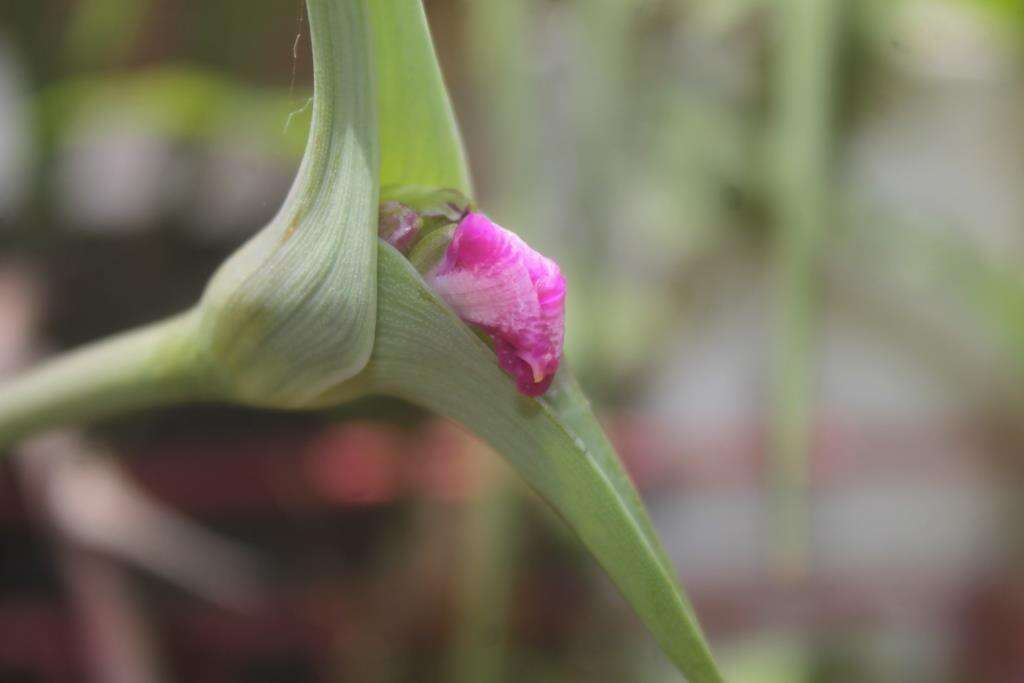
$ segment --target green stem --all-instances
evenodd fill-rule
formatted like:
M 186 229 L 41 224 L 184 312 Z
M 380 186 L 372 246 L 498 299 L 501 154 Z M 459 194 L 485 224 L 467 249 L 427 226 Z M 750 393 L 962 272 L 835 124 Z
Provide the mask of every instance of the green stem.
M 0 449 L 36 431 L 63 425 L 81 423 L 126 412 L 213 395 L 198 379 L 199 359 L 192 344 L 195 316 L 192 312 L 112 337 L 50 360 L 0 385 Z
M 314 92 L 310 130 L 305 153 L 291 190 L 276 220 L 285 232 L 296 230 L 298 223 L 310 215 L 325 219 L 322 230 L 337 232 L 337 226 L 330 220 L 344 217 L 348 186 L 343 180 L 355 172 L 349 167 L 368 168 L 377 173 L 376 117 L 372 76 L 370 31 L 367 17 L 366 2 L 340 2 L 336 0 L 307 0 L 308 19 L 313 67 Z M 376 240 L 370 240 L 373 251 Z
M 588 339 L 576 363 L 595 380 L 609 376 L 607 368 L 612 367 L 614 327 L 609 324 L 608 302 L 625 281 L 633 281 L 635 275 L 624 270 L 614 254 L 614 236 L 619 227 L 610 222 L 626 199 L 620 174 L 625 166 L 625 155 L 635 153 L 629 147 L 629 128 L 635 124 L 631 119 L 631 102 L 635 99 L 628 67 L 632 59 L 633 15 L 639 4 L 636 0 L 577 0 L 573 5 L 578 15 L 579 33 L 576 37 L 580 55 L 578 71 L 573 75 L 576 90 L 574 120 L 578 135 L 576 164 L 579 208 L 586 231 L 567 252 L 575 257 L 568 261 L 566 271 L 570 281 L 580 283 L 578 291 L 586 291 L 580 310 L 578 337 Z M 606 397 L 613 393 L 606 379 L 597 390 Z
M 812 350 L 815 266 L 825 225 L 828 220 L 828 161 L 831 132 L 834 65 L 838 34 L 838 0 L 787 0 L 779 16 L 780 36 L 776 86 L 778 90 L 776 151 L 777 211 L 780 230 L 775 253 L 776 292 L 779 302 L 774 352 L 772 449 L 774 454 L 773 485 L 777 531 L 777 563 L 780 574 L 788 579 L 802 575 L 806 566 L 808 527 L 807 473 L 811 403 L 810 357 Z

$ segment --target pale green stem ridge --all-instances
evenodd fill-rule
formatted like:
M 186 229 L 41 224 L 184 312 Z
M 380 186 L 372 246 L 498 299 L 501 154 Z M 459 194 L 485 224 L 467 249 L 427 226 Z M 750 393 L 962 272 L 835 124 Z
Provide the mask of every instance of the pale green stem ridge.
M 308 407 L 308 399 L 355 375 L 365 365 L 373 345 L 376 305 L 376 246 L 379 160 L 371 30 L 365 0 L 308 0 L 314 71 L 314 97 L 312 121 L 307 149 L 291 192 L 273 221 L 232 256 L 216 274 L 203 297 L 203 340 L 239 400 L 252 404 L 288 408 Z
M 503 469 L 498 469 L 485 453 L 477 452 L 478 482 L 481 491 L 480 498 L 467 506 L 460 516 L 462 528 L 456 560 L 459 582 L 456 588 L 458 601 L 458 615 L 448 667 L 447 683 L 473 683 L 502 680 L 507 664 L 507 641 L 510 630 L 509 618 L 512 612 L 512 589 L 521 560 L 523 519 L 519 508 L 520 498 L 511 488 Z
M 275 220 L 279 231 L 291 229 L 310 212 L 327 211 L 326 203 L 345 194 L 346 183 L 338 180 L 345 178 L 347 167 L 352 166 L 374 170 L 377 165 L 376 141 L 367 139 L 376 132 L 372 122 L 375 117 L 374 92 L 372 72 L 372 44 L 365 0 L 308 0 L 311 49 L 313 57 L 314 94 L 311 128 L 303 160 L 291 190 Z
M 45 362 L 36 368 L 0 386 L 0 449 L 30 434 L 56 426 L 83 422 L 145 408 L 214 396 L 215 388 L 202 381 L 199 362 L 192 343 L 196 321 L 194 311 L 103 340 Z

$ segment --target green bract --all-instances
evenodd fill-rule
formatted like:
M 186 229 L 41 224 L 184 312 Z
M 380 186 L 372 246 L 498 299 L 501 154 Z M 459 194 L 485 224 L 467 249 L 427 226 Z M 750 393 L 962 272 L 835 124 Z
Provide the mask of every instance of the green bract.
M 370 394 L 395 395 L 458 421 L 488 441 L 561 516 L 617 584 L 673 662 L 694 683 L 722 681 L 698 625 L 639 498 L 570 372 L 563 367 L 547 395 L 537 400 L 519 394 L 490 347 L 427 287 L 417 270 L 439 259 L 471 189 L 462 146 L 436 60 L 420 0 L 308 0 L 316 82 L 313 121 L 306 152 L 294 185 L 278 216 L 219 268 L 196 308 L 176 318 L 106 340 L 57 358 L 0 387 L 0 447 L 40 429 L 173 402 L 215 400 L 289 409 L 325 407 Z M 376 237 L 380 200 L 401 201 L 421 212 L 425 234 L 408 259 Z

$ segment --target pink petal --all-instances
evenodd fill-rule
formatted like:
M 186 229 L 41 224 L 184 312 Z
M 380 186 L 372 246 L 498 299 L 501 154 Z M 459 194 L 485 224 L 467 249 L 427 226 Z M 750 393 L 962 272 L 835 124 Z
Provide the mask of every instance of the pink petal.
M 491 221 L 482 213 L 470 213 L 459 223 L 443 262 L 426 277 L 435 290 L 465 322 L 477 325 L 493 336 L 500 366 L 516 378 L 518 390 L 526 395 L 539 396 L 546 392 L 557 370 L 562 352 L 564 333 L 564 310 L 566 283 L 556 263 L 533 250 L 517 236 Z

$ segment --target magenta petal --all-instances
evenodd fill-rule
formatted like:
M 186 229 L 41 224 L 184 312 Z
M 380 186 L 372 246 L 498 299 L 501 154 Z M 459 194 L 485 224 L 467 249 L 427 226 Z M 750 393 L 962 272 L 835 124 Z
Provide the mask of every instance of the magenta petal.
M 561 356 L 564 336 L 564 311 L 566 284 L 557 264 L 533 250 L 517 236 L 491 221 L 482 213 L 470 213 L 459 223 L 443 262 L 426 277 L 435 290 L 465 322 L 477 325 L 493 336 L 499 364 L 516 379 L 518 389 L 526 395 L 539 396 L 546 392 L 557 370 Z

